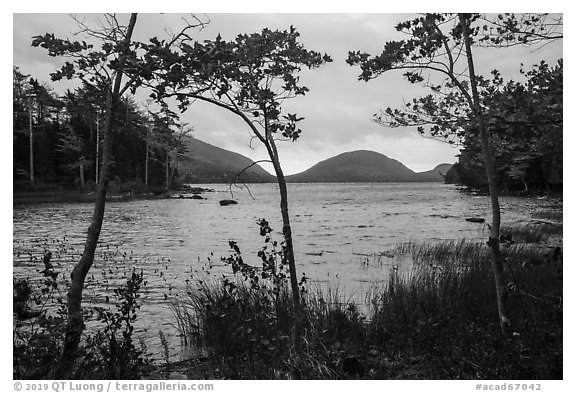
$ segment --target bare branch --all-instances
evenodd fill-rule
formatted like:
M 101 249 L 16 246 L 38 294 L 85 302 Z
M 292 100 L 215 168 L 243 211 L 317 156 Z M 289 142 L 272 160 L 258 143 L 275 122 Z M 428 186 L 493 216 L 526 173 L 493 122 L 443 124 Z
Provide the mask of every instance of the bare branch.
M 168 44 L 168 48 L 179 42 L 195 41 L 188 33 L 189 30 L 198 28 L 199 30 L 203 30 L 210 22 L 209 18 L 205 15 L 206 19 L 205 21 L 200 19 L 196 14 L 190 14 L 192 22 L 184 17 L 181 18 L 185 25 L 176 35 L 168 31 L 165 32 L 172 37 Z
M 233 197 L 232 186 L 234 186 L 238 188 L 243 188 L 237 185 L 237 180 L 240 180 L 240 176 L 245 173 L 249 169 L 260 163 L 272 163 L 272 161 L 270 160 L 258 160 L 249 165 L 236 174 L 233 180 L 229 185 L 228 190 L 230 192 L 232 199 Z M 250 190 L 247 184 L 243 181 L 242 180 L 242 185 L 245 187 L 249 194 L 252 199 L 255 200 L 255 199 Z

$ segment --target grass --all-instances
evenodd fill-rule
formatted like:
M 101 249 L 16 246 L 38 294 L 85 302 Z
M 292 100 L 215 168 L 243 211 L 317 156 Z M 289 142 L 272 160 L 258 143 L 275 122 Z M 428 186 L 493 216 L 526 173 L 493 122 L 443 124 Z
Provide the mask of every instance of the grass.
M 562 222 L 563 220 L 563 212 L 561 211 L 544 211 L 542 212 L 536 212 L 532 214 L 532 218 L 539 219 L 548 220 L 556 222 Z
M 429 370 L 430 378 L 531 379 L 562 378 L 562 310 L 561 305 L 562 283 L 551 265 L 536 269 L 524 269 L 521 262 L 535 250 L 523 247 L 507 248 L 504 252 L 507 263 L 508 289 L 508 306 L 514 332 L 512 339 L 500 338 L 493 280 L 486 249 L 481 245 L 454 242 L 451 254 L 446 244 L 423 246 L 431 261 L 438 262 L 442 260 L 441 256 L 453 257 L 459 255 L 467 257 L 465 270 L 448 258 L 440 267 L 430 264 L 419 264 L 416 271 L 409 277 L 392 274 L 388 285 L 372 297 L 371 340 L 384 347 L 390 353 L 415 353 L 427 364 L 437 364 L 436 370 Z
M 441 263 L 443 268 L 452 264 L 457 263 L 461 266 L 465 266 L 469 261 L 484 260 L 489 257 L 488 250 L 482 243 L 462 239 L 460 240 L 447 240 L 435 243 L 426 243 L 408 242 L 398 245 L 395 250 L 395 254 L 412 256 L 411 257 L 416 266 L 423 263 L 428 264 L 436 264 Z
M 295 310 L 290 291 L 286 281 L 277 284 L 260 280 L 257 287 L 240 277 L 219 281 L 199 282 L 193 288 L 191 283 L 180 298 L 172 303 L 180 331 L 186 343 L 202 347 L 216 359 L 220 360 L 219 368 L 228 370 L 230 378 L 256 378 L 260 379 L 279 378 L 335 378 L 344 376 L 338 364 L 351 347 L 363 339 L 363 317 L 354 303 L 345 301 L 337 288 L 322 292 L 318 287 L 311 293 L 304 292 L 305 306 L 302 315 Z
M 517 243 L 544 243 L 556 238 L 561 238 L 563 233 L 563 226 L 560 224 L 538 224 L 534 225 L 503 225 L 501 229 L 501 234 L 507 236 L 511 236 L 512 240 Z
M 562 286 L 561 263 L 556 250 L 542 243 L 563 232 L 547 225 L 530 228 L 507 227 L 503 233 L 510 233 L 516 241 L 502 246 L 508 292 L 508 306 L 514 332 L 511 337 L 502 338 L 499 327 L 489 249 L 485 243 L 459 240 L 430 243 L 403 243 L 395 249 L 396 256 L 412 258 L 413 268 L 407 272 L 391 268 L 389 284 L 372 289 L 366 300 L 367 308 L 350 301 L 335 288 L 324 289 L 314 288 L 303 293 L 304 310 L 301 319 L 293 308 L 289 288 L 285 285 L 275 286 L 261 279 L 256 286 L 244 278 L 218 280 L 187 287 L 185 292 L 173 305 L 180 330 L 187 343 L 201 346 L 224 378 L 339 379 L 345 378 L 404 379 L 562 379 Z M 526 261 L 540 261 L 540 264 L 527 264 Z

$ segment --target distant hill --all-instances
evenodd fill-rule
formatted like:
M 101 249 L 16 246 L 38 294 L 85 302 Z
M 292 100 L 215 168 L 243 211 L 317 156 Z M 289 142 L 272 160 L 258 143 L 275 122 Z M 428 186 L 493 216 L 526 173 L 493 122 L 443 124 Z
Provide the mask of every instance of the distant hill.
M 185 158 L 179 164 L 179 171 L 185 183 L 225 183 L 232 182 L 237 174 L 254 163 L 251 159 L 237 153 L 220 148 L 197 139 L 191 139 L 187 141 L 187 147 L 188 151 Z M 242 174 L 239 180 L 248 183 L 271 182 L 275 182 L 275 177 L 256 164 L 251 167 Z
M 443 176 L 451 166 L 450 164 L 442 164 L 430 171 L 417 173 L 408 168 L 400 162 L 381 154 L 371 151 L 361 150 L 341 154 L 318 163 L 306 171 L 286 177 L 288 182 L 300 182 L 304 183 L 313 182 L 443 182 Z
M 433 169 L 429 171 L 416 173 L 421 180 L 419 181 L 443 182 L 446 175 L 448 171 L 452 168 L 452 164 L 443 163 L 437 166 Z
M 287 176 L 287 181 L 292 183 L 329 182 L 444 182 L 444 176 L 452 166 L 451 164 L 441 164 L 429 171 L 417 173 L 408 168 L 398 161 L 381 154 L 371 151 L 361 150 L 341 154 L 320 162 L 307 170 L 298 174 Z M 238 181 L 249 183 L 275 182 L 276 178 L 245 156 L 220 148 L 197 139 L 189 139 L 187 143 L 188 152 L 185 158 L 179 162 L 179 171 L 185 183 L 228 183 L 233 181 L 236 175 L 249 166 L 253 165 L 242 174 Z

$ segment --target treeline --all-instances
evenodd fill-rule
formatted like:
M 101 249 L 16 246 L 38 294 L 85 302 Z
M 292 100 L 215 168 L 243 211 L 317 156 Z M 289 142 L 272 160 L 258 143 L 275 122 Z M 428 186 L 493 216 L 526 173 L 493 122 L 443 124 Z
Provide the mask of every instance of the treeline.
M 104 123 L 105 89 L 98 89 L 87 84 L 72 91 L 67 91 L 59 97 L 50 86 L 22 73 L 16 65 L 13 69 L 13 178 L 15 191 L 29 191 L 55 187 L 70 190 L 92 191 L 99 173 L 102 157 L 102 146 Z M 186 152 L 185 141 L 192 129 L 179 121 L 173 113 L 165 110 L 154 111 L 149 108 L 141 108 L 131 96 L 120 101 L 115 121 L 116 126 L 113 133 L 113 159 L 111 192 L 159 191 L 179 186 L 178 163 Z
M 561 192 L 563 179 L 563 62 L 561 59 L 556 65 L 551 66 L 544 62 L 526 72 L 521 73 L 527 78 L 524 83 L 512 81 L 505 83 L 499 74 L 494 72 L 491 79 L 484 81 L 483 97 L 490 134 L 491 146 L 495 158 L 496 179 L 500 190 L 505 193 L 520 193 Z M 446 175 L 446 182 L 465 185 L 473 189 L 488 190 L 478 133 L 469 129 L 462 141 L 463 146 L 457 162 Z

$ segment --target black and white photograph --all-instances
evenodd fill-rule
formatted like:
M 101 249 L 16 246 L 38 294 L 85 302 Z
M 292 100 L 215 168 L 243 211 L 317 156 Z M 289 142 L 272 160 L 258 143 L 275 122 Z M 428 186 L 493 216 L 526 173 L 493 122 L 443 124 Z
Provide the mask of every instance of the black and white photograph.
M 488 390 L 563 391 L 565 378 L 563 230 L 563 76 L 564 14 L 560 12 L 508 12 L 522 7 L 492 7 L 488 13 L 386 12 L 383 4 L 377 12 L 295 11 L 217 11 L 189 3 L 178 12 L 111 13 L 13 12 L 12 103 L 12 162 L 12 377 L 14 390 L 86 391 L 169 390 L 225 390 L 217 381 L 322 380 L 380 381 L 371 388 L 386 389 L 386 381 L 469 381 L 460 391 Z M 467 9 L 428 4 L 421 9 Z

